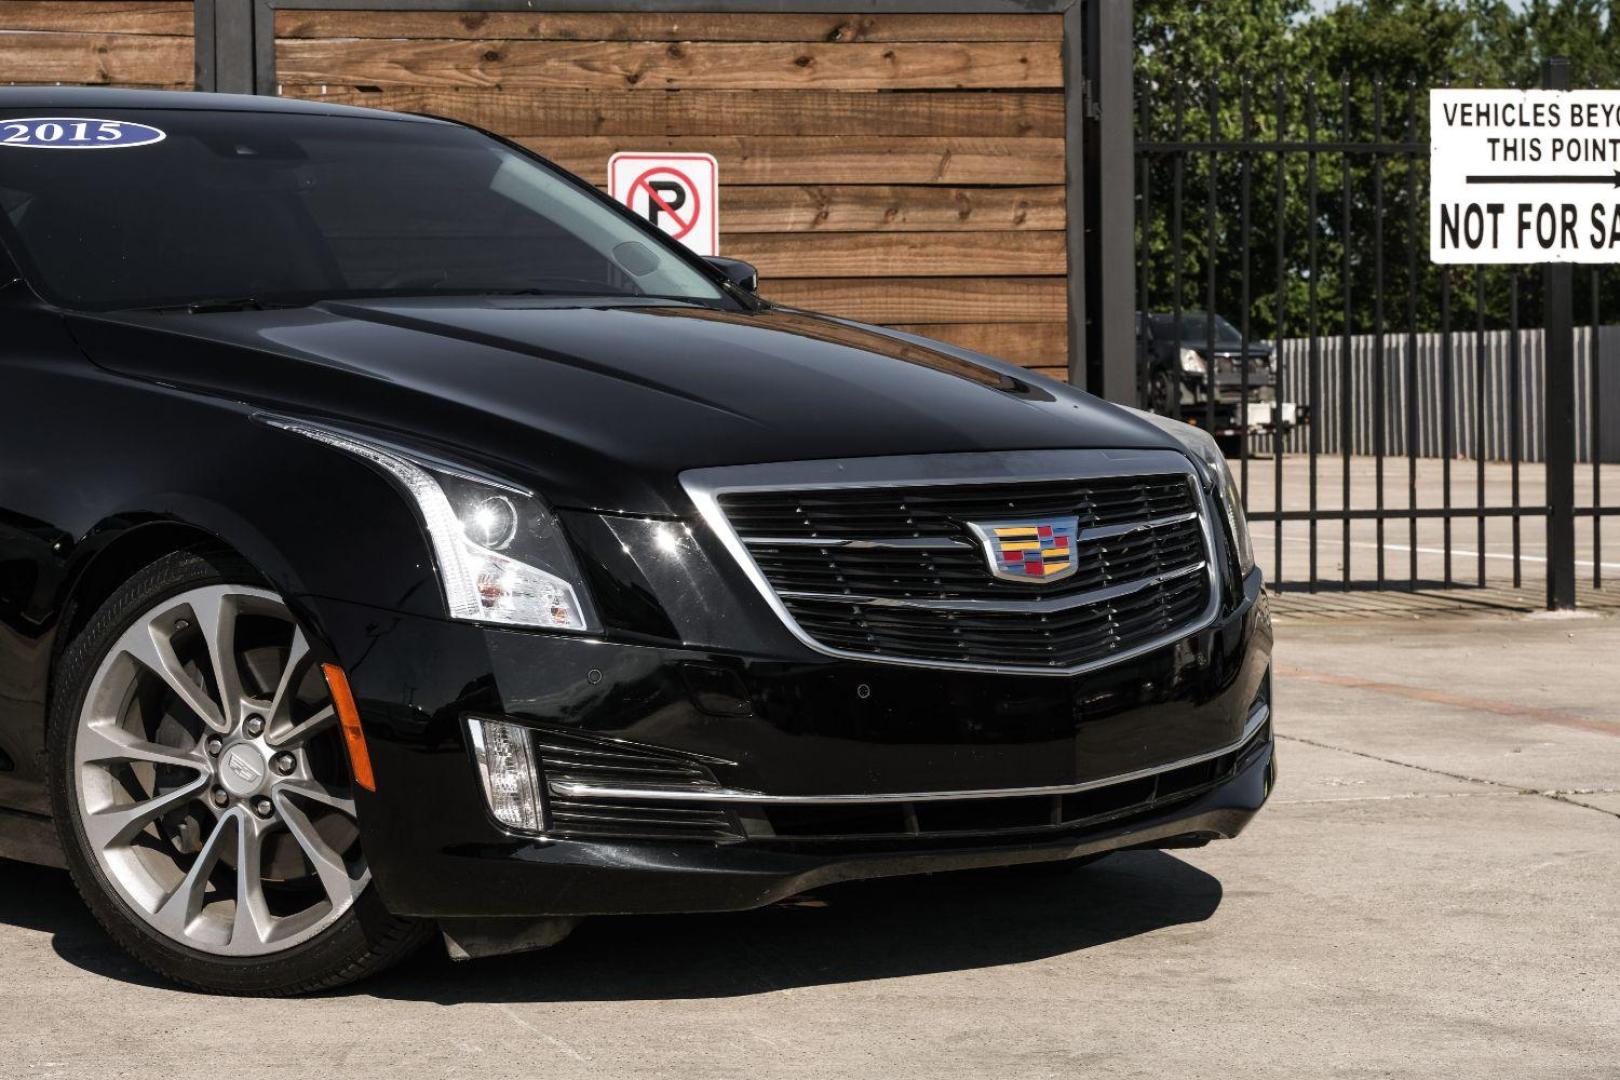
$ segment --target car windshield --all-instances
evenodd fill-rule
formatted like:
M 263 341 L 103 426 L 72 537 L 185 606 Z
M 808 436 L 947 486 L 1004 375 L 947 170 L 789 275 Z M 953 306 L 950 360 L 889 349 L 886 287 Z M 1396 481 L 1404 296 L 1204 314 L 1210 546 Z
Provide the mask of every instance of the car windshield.
M 586 186 L 471 129 L 445 123 L 312 114 L 113 109 L 96 111 L 93 118 L 148 125 L 165 133 L 160 142 L 85 150 L 0 144 L 0 228 L 23 270 L 47 298 L 69 308 L 101 310 L 219 303 L 267 306 L 355 296 L 518 293 L 669 298 L 731 304 L 721 287 L 659 234 L 628 219 Z
M 1176 333 L 1176 316 L 1162 315 L 1154 317 L 1155 337 L 1186 343 L 1203 343 L 1209 341 L 1213 329 L 1213 340 L 1218 344 L 1241 344 L 1242 338 L 1240 331 L 1220 315 L 1210 316 L 1200 312 L 1185 312 L 1180 316 L 1179 333 Z

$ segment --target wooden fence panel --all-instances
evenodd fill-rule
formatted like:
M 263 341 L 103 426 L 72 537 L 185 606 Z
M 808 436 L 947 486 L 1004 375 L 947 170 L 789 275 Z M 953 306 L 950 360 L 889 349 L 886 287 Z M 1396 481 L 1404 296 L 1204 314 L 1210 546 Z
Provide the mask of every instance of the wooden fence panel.
M 97 0 L 0 0 L 0 84 L 70 84 L 189 89 L 195 85 L 192 2 L 101 2 Z
M 615 151 L 708 151 L 720 162 L 722 251 L 761 266 L 764 295 L 788 304 L 910 329 L 1062 376 L 1068 358 L 1062 15 L 761 14 L 281 10 L 274 21 L 277 90 L 285 95 L 454 117 L 512 137 L 600 186 Z

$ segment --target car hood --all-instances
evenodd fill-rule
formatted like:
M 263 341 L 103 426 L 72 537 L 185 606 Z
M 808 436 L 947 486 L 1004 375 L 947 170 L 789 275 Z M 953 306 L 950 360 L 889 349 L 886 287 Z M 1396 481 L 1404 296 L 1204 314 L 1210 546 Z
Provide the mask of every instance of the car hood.
M 537 297 L 327 302 L 297 309 L 208 313 L 131 313 L 73 317 L 74 332 L 94 363 L 121 373 L 239 400 L 267 410 L 380 430 L 519 474 L 563 506 L 655 514 L 687 511 L 676 477 L 688 468 L 810 459 L 1037 448 L 1155 448 L 1175 445 L 1155 428 L 1096 398 L 998 361 L 916 337 L 790 310 L 730 311 L 673 302 L 596 302 Z

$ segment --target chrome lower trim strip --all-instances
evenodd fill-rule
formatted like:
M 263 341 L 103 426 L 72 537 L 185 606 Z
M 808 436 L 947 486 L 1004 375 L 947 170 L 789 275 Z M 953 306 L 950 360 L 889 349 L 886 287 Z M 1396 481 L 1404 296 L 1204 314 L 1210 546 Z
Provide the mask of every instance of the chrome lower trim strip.
M 720 496 L 735 492 L 851 489 L 1079 480 L 1107 477 L 1169 475 L 1187 477 L 1201 508 L 1197 516 L 1207 554 L 1219 551 L 1211 528 L 1217 513 L 1200 481 L 1201 474 L 1186 454 L 1170 449 L 1131 450 L 1049 450 L 963 453 L 806 461 L 689 470 L 680 474 L 680 481 L 702 517 L 770 608 L 799 642 L 816 653 L 841 659 L 906 667 L 1054 677 L 1072 676 L 1116 664 L 1184 639 L 1209 627 L 1218 616 L 1220 600 L 1219 571 L 1213 558 L 1206 558 L 1209 600 L 1200 616 L 1161 636 L 1109 656 L 1065 667 L 931 659 L 845 650 L 825 645 L 804 630 L 786 607 L 719 505 Z
M 784 599 L 827 602 L 887 607 L 980 613 L 1046 613 L 1059 612 L 1115 599 L 1204 570 L 1207 562 L 1202 561 L 1157 575 L 1069 596 L 1040 599 L 985 600 L 981 599 L 918 599 L 790 591 L 784 590 L 777 594 Z
M 1074 794 L 1145 778 L 1208 761 L 1241 749 L 1270 719 L 1269 706 L 1262 702 L 1252 711 L 1238 740 L 1213 750 L 1155 766 L 1075 784 L 1017 788 L 902 793 L 787 796 L 727 788 L 708 789 L 602 785 L 571 781 L 549 782 L 549 790 L 558 797 L 662 801 L 761 804 L 834 805 L 933 802 Z

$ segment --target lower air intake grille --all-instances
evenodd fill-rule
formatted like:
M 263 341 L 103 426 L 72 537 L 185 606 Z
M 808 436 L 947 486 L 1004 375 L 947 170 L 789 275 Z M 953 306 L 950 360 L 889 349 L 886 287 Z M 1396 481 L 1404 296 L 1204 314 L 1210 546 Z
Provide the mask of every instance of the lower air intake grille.
M 677 839 L 723 841 L 740 840 L 743 834 L 730 812 L 722 808 L 697 804 L 576 795 L 563 798 L 553 793 L 549 785 L 562 782 L 621 787 L 699 789 L 718 786 L 710 772 L 703 764 L 632 744 L 550 731 L 534 731 L 533 743 L 546 787 L 547 834 L 561 836 L 627 839 Z

